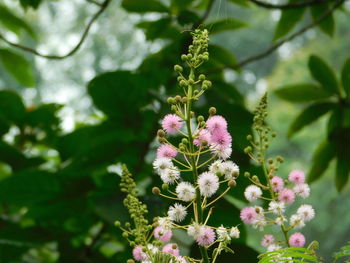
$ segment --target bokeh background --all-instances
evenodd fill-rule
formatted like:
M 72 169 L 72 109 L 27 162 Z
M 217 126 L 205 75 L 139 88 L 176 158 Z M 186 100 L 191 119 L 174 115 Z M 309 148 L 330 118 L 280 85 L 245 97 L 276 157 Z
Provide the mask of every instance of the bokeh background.
M 343 67 L 350 55 L 349 1 L 326 1 L 322 4 L 290 9 L 265 7 L 248 0 L 128 0 L 94 1 L 2 0 L 0 6 L 0 263 L 27 262 L 125 262 L 130 256 L 130 251 L 119 230 L 112 225 L 115 220 L 127 221 L 128 216 L 122 205 L 123 196 L 118 188 L 120 164 L 126 163 L 139 185 L 143 199 L 151 207 L 150 216 L 164 213 L 168 205 L 152 195 L 150 189 L 161 182 L 150 168 L 157 145 L 155 135 L 161 116 L 170 111 L 166 98 L 179 92 L 172 66 L 181 62 L 179 58 L 190 42 L 190 30 L 199 27 L 208 28 L 211 33 L 210 61 L 202 70 L 214 84 L 205 97 L 195 105 L 198 112 L 205 113 L 210 106 L 216 106 L 219 113 L 227 117 L 234 140 L 234 152 L 232 158 L 241 167 L 241 171 L 259 171 L 243 152 L 252 121 L 252 112 L 259 99 L 267 91 L 269 95 L 269 124 L 279 134 L 270 147 L 270 156 L 281 155 L 286 159 L 278 174 L 285 177 L 293 169 L 302 169 L 313 176 L 311 197 L 306 201 L 315 207 L 318 216 L 303 230 L 308 241 L 316 240 L 320 242 L 319 254 L 329 263 L 333 252 L 350 240 L 350 185 L 347 181 L 350 169 L 350 86 L 350 66 Z M 222 203 L 214 219 L 215 223 L 239 224 L 238 212 L 244 203 L 242 192 L 247 183 L 243 176 L 238 180 L 238 185 Z M 242 226 L 242 239 L 232 246 L 240 251 L 234 257 L 220 261 L 255 262 L 256 254 L 263 252 L 260 242 L 261 235 L 255 230 Z M 50 59 L 33 54 L 33 49 L 45 54 L 64 55 L 75 47 L 90 18 L 108 3 L 107 7 L 94 23 L 82 46 L 73 54 L 64 59 Z M 296 133 L 290 136 L 290 128 L 296 117 L 313 103 L 329 103 L 331 109 L 311 112 Z M 279 41 L 286 42 L 269 54 L 242 65 L 242 61 L 260 54 Z M 191 253 L 191 245 L 180 231 L 175 237 L 186 253 Z M 311 24 L 310 29 L 289 41 L 283 39 Z M 332 76 L 331 71 L 335 74 L 340 95 L 332 91 Z M 283 87 L 302 83 L 301 87 L 284 92 L 278 91 Z M 322 152 L 319 147 L 322 143 L 335 153 Z M 286 1 L 266 1 L 272 5 L 284 5 Z M 313 54 L 321 59 L 310 66 Z M 17 48 L 7 42 L 23 44 Z M 23 46 L 32 47 L 32 51 L 24 50 Z M 290 0 L 291 4 L 303 1 Z

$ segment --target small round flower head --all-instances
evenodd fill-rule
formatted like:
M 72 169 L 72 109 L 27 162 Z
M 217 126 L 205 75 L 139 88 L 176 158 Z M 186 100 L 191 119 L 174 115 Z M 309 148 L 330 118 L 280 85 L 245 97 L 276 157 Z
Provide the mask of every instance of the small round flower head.
M 305 182 L 305 173 L 303 171 L 299 170 L 294 170 L 292 171 L 291 171 L 288 177 L 289 181 L 290 181 L 296 184 L 301 184 Z
M 179 256 L 176 258 L 176 262 L 174 263 L 187 263 L 186 259 L 181 256 Z M 170 262 L 172 263 L 171 260 Z
M 218 237 L 218 241 L 219 240 L 227 241 L 225 240 L 231 240 L 231 238 L 228 233 L 227 229 L 221 225 L 221 226 L 217 228 L 216 233 Z
M 155 228 L 154 233 L 154 237 L 164 242 L 169 242 L 172 236 L 172 231 L 170 229 L 166 229 L 160 226 L 159 226 Z
M 306 242 L 304 235 L 300 233 L 294 233 L 294 234 L 290 236 L 289 241 L 289 245 L 292 247 L 303 247 L 305 244 L 305 240 Z
M 193 185 L 191 183 L 187 182 L 182 182 L 178 184 L 175 191 L 176 191 L 177 195 L 178 198 L 186 202 L 188 202 L 192 201 L 195 197 L 195 189 Z
M 275 240 L 273 235 L 269 234 L 267 234 L 263 236 L 261 243 L 262 246 L 267 247 L 274 243 Z
M 157 158 L 174 158 L 177 154 L 177 150 L 173 147 L 169 145 L 165 144 L 162 144 L 157 150 Z
M 173 221 L 176 222 L 180 222 L 184 220 L 187 214 L 186 207 L 180 204 L 176 203 L 174 205 L 169 207 L 168 213 L 167 213 L 169 218 Z
M 209 172 L 214 173 L 212 174 L 223 173 L 223 168 L 224 164 L 222 160 L 219 159 L 219 160 L 214 161 L 209 167 Z
M 284 183 L 282 178 L 278 176 L 274 176 L 271 180 L 271 183 L 273 191 L 277 192 L 282 190 L 284 187 Z
M 142 246 L 138 245 L 140 246 L 137 246 L 133 249 L 132 254 L 133 252 L 133 256 L 135 260 L 140 261 L 145 260 L 147 258 L 146 254 L 141 250 L 143 250 Z
M 217 155 L 220 159 L 225 160 L 229 158 L 231 156 L 232 152 L 232 148 L 230 147 L 213 146 L 211 146 L 210 149 L 212 154 Z
M 294 186 L 293 190 L 297 196 L 299 196 L 305 199 L 305 198 L 309 197 L 310 193 L 310 188 L 308 184 L 304 183 L 300 184 L 298 184 Z
M 153 254 L 155 254 L 159 251 L 158 247 L 157 247 L 152 244 L 147 244 L 147 247 L 149 251 Z
M 222 173 L 225 175 L 225 179 L 227 179 L 228 180 L 237 178 L 239 174 L 239 169 L 238 165 L 234 163 L 231 161 L 226 161 L 222 164 L 221 169 Z
M 153 163 L 153 167 L 157 172 L 159 175 L 165 171 L 166 170 L 174 167 L 173 163 L 172 163 L 171 159 L 162 157 L 164 158 L 157 158 Z
M 170 229 L 171 227 L 171 221 L 169 217 L 158 217 L 157 220 L 158 225 L 165 229 Z
M 199 176 L 198 181 L 199 188 L 202 196 L 209 197 L 210 197 L 215 194 L 219 187 L 219 178 L 215 175 L 206 171 Z
M 180 178 L 180 173 L 177 169 L 177 167 L 173 166 L 175 167 L 171 168 L 165 170 L 161 172 L 160 176 L 162 181 L 166 184 L 172 184 L 177 180 Z
M 303 218 L 300 215 L 296 214 L 295 214 L 290 217 L 290 225 L 294 228 L 296 229 L 304 227 L 305 225 Z
M 181 129 L 183 125 L 182 121 L 180 117 L 174 114 L 168 114 L 163 118 L 162 123 L 161 122 L 163 128 L 166 132 L 170 134 L 174 134 L 178 132 L 177 131 Z
M 163 247 L 162 252 L 169 254 L 170 254 L 176 257 L 179 256 L 179 249 L 177 245 L 173 243 L 168 243 L 170 244 L 167 244 Z
M 260 230 L 261 231 L 263 231 L 265 226 L 267 225 L 267 222 L 264 215 L 262 214 L 258 214 L 258 216 L 254 218 L 252 223 L 253 227 Z
M 231 146 L 232 142 L 232 138 L 228 131 L 224 130 L 216 130 L 212 133 L 211 137 L 210 144 L 214 146 L 218 146 L 226 148 Z
M 227 122 L 224 117 L 223 117 L 219 115 L 216 115 L 209 118 L 206 123 L 206 127 L 210 132 L 214 132 L 216 130 L 226 130 L 227 128 Z
M 285 209 L 285 204 L 282 202 L 271 201 L 269 204 L 269 206 L 268 210 L 275 214 L 279 215 L 280 214 L 284 213 Z
M 303 204 L 305 205 L 301 205 L 297 210 L 297 214 L 306 222 L 311 221 L 315 216 L 315 212 L 312 206 L 311 205 Z
M 209 131 L 207 129 L 203 129 L 201 130 L 200 130 L 197 136 L 199 136 L 194 139 L 194 143 L 197 147 L 201 146 L 201 144 L 205 142 L 208 143 L 209 143 L 211 139 L 211 135 Z
M 282 249 L 282 247 L 276 244 L 272 244 L 268 246 L 267 249 L 268 252 L 276 251 L 277 250 Z
M 281 191 L 280 190 L 279 196 L 279 200 L 287 204 L 290 204 L 294 202 L 295 200 L 295 195 L 293 191 L 289 189 L 285 188 Z
M 245 189 L 244 194 L 246 199 L 251 202 L 256 200 L 262 196 L 262 192 L 261 188 L 255 185 L 250 185 Z
M 254 220 L 258 215 L 254 207 L 246 207 L 242 209 L 240 213 L 240 217 L 242 221 L 248 224 L 252 224 Z
M 201 234 L 204 229 L 203 227 L 196 223 L 194 223 L 190 225 L 187 230 L 187 234 L 195 239 L 200 235 L 201 235 Z
M 231 227 L 230 231 L 229 233 L 230 237 L 235 238 L 239 238 L 240 236 L 240 232 L 238 228 L 239 227 Z
M 204 246 L 208 246 L 212 244 L 215 240 L 215 234 L 214 230 L 210 227 L 204 226 L 202 226 L 203 230 L 201 231 L 200 235 L 197 236 L 196 240 L 199 245 Z
M 277 218 L 276 216 L 274 223 L 275 221 L 275 224 L 282 226 L 285 221 L 287 221 L 287 219 L 283 216 L 278 216 Z

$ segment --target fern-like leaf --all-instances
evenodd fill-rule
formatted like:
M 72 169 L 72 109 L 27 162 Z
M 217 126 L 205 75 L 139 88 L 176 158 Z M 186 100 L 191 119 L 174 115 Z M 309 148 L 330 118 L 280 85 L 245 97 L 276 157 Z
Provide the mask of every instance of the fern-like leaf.
M 284 262 L 297 263 L 303 263 L 318 262 L 318 260 L 316 256 L 315 255 L 315 251 L 311 249 L 295 247 L 290 247 L 269 252 L 259 255 L 259 263 L 280 263 Z
M 339 262 L 339 259 L 345 260 L 341 262 L 350 263 L 350 243 L 349 241 L 347 246 L 343 246 L 340 250 L 340 251 L 333 254 L 334 260 L 335 258 L 334 263 L 337 262 Z

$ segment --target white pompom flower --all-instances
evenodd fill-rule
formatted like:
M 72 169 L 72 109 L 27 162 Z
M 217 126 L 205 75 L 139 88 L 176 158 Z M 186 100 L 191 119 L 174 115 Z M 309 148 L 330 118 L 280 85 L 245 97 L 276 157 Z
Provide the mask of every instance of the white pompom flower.
M 310 188 L 308 184 L 304 183 L 300 184 L 298 184 L 294 186 L 293 190 L 296 195 L 301 197 L 305 199 L 305 198 L 309 197 L 310 193 Z
M 315 216 L 315 212 L 312 206 L 311 205 L 303 204 L 305 205 L 301 205 L 297 210 L 297 214 L 306 222 L 311 221 Z
M 256 200 L 260 197 L 262 196 L 262 192 L 261 188 L 255 185 L 249 185 L 245 190 L 244 194 L 247 200 L 251 202 Z
M 225 161 L 222 165 L 221 169 L 223 174 L 224 174 L 225 178 L 225 179 L 229 180 L 237 178 L 239 174 L 239 169 L 238 165 L 234 163 L 231 161 Z
M 223 171 L 223 161 L 219 159 L 219 160 L 214 161 L 209 167 L 209 172 L 214 173 L 212 174 L 222 173 Z
M 165 171 L 169 169 L 174 167 L 173 163 L 172 163 L 171 159 L 163 157 L 161 158 L 157 158 L 153 163 L 153 167 L 160 176 L 164 171 Z
M 283 214 L 285 210 L 285 204 L 282 202 L 275 201 L 271 201 L 269 204 L 268 210 L 273 213 L 279 215 L 279 214 Z
M 215 174 L 208 172 L 203 172 L 198 178 L 198 184 L 200 191 L 201 195 L 205 197 L 210 197 L 216 193 L 219 187 L 219 179 Z
M 238 228 L 239 227 L 231 227 L 230 232 L 230 237 L 235 238 L 239 238 L 240 236 L 240 232 Z
M 174 168 L 170 168 L 163 170 L 160 174 L 161 180 L 166 184 L 172 184 L 177 180 L 180 178 L 180 171 L 176 169 L 178 168 L 176 167 L 172 167 Z
M 305 226 L 305 223 L 302 217 L 298 214 L 295 214 L 290 217 L 290 225 L 294 228 L 296 229 L 301 228 Z
M 221 225 L 221 226 L 217 228 L 216 232 L 218 237 L 218 240 L 227 241 L 231 240 L 231 238 L 226 228 Z
M 178 184 L 175 191 L 176 191 L 177 195 L 178 198 L 186 202 L 188 202 L 192 201 L 195 197 L 195 195 L 196 195 L 194 186 L 191 183 L 187 182 L 182 182 Z
M 170 206 L 167 214 L 168 214 L 169 219 L 175 222 L 180 222 L 184 220 L 187 214 L 186 207 L 178 203 L 176 203 L 172 206 Z

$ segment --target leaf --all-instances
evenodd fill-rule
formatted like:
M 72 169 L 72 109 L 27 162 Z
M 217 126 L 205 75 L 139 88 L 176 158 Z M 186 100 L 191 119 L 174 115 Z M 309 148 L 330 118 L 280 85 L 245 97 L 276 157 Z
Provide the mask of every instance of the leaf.
M 1 91 L 0 92 L 0 119 L 4 120 L 5 122 L 10 124 L 14 123 L 18 125 L 22 124 L 24 118 L 26 113 L 25 111 L 25 107 L 23 103 L 21 98 L 16 92 L 8 90 L 3 90 Z
M 184 10 L 180 12 L 177 17 L 177 20 L 180 25 L 183 26 L 191 24 L 191 25 L 197 23 L 200 19 L 200 18 L 197 13 L 194 12 L 189 10 Z M 174 37 L 174 35 L 172 35 L 172 40 Z
M 163 5 L 160 1 L 154 0 L 146 0 L 148 1 L 140 0 L 123 0 L 121 4 L 123 8 L 129 12 L 145 13 L 148 12 L 157 12 L 164 13 L 168 12 L 168 11 L 167 7 Z
M 211 57 L 211 59 L 218 63 L 222 65 L 224 65 L 233 69 L 237 69 L 237 61 L 235 57 L 232 52 L 229 51 L 220 46 L 216 45 L 209 45 L 208 51 Z
M 31 66 L 27 60 L 23 57 L 12 51 L 12 50 L 0 48 L 0 60 L 3 65 L 8 72 L 22 85 L 25 86 L 30 87 L 34 86 L 35 82 L 34 83 L 34 78 Z
M 22 30 L 24 30 L 28 33 L 33 37 L 35 37 L 35 33 L 31 27 L 23 20 L 17 16 L 12 13 L 6 6 L 0 4 L 0 15 L 1 13 L 0 20 L 0 24 L 2 24 L 2 25 L 16 34 L 19 35 Z
M 318 262 L 318 260 L 316 256 L 315 255 L 315 251 L 311 249 L 304 248 L 298 247 L 287 247 L 289 248 L 285 248 L 268 252 L 259 255 L 259 263 L 268 263 L 277 261 L 278 262 L 284 262 L 285 260 L 290 261 L 288 260 L 292 259 L 292 262 L 302 263 L 303 262 L 307 263 L 308 262 Z
M 310 84 L 304 83 L 306 84 L 297 84 L 284 86 L 275 90 L 274 92 L 278 97 L 287 101 L 300 103 L 303 102 L 307 102 L 324 99 L 330 97 L 331 95 L 323 90 L 320 86 L 314 84 Z
M 318 147 L 314 153 L 312 160 L 312 166 L 309 172 L 308 178 L 308 182 L 310 183 L 319 179 L 326 170 L 328 166 L 331 161 L 336 155 L 336 145 L 333 143 L 328 141 L 324 141 L 326 142 L 321 143 Z
M 342 76 L 341 76 L 343 88 L 347 96 L 350 98 L 350 58 L 348 58 L 344 64 L 342 71 Z
M 341 247 L 339 252 L 334 253 L 333 256 L 335 258 L 334 263 L 339 261 L 338 260 L 338 259 L 343 258 L 343 260 L 348 260 L 350 259 L 350 242 L 348 242 L 348 245 Z M 344 257 L 348 257 L 346 258 L 344 259 Z
M 329 93 L 330 94 L 335 94 L 339 93 L 338 84 L 336 79 L 335 74 L 331 68 L 319 57 L 315 55 L 311 55 L 308 63 L 309 69 L 313 77 L 321 84 L 325 91 Z
M 243 0 L 228 0 L 231 2 L 237 5 L 239 5 L 243 7 L 248 7 L 250 6 L 249 1 Z
M 158 38 L 172 38 L 174 34 L 178 32 L 175 28 L 171 27 L 171 19 L 168 17 L 153 21 L 144 21 L 138 24 L 137 23 L 137 27 L 144 29 L 147 41 L 148 40 L 154 40 Z
M 340 192 L 344 187 L 348 181 L 350 174 L 350 164 L 349 160 L 350 152 L 350 134 L 349 136 L 350 129 L 344 129 L 337 133 L 339 134 L 338 135 L 336 139 L 337 141 L 337 155 L 336 174 L 335 181 L 337 189 Z
M 290 127 L 288 132 L 288 136 L 290 137 L 300 130 L 305 126 L 310 124 L 332 109 L 335 105 L 332 103 L 317 103 L 311 105 L 304 110 L 293 122 Z
M 22 7 L 26 9 L 26 8 L 31 7 L 35 9 L 37 9 L 39 6 L 42 0 L 20 0 L 20 2 L 22 6 Z
M 276 27 L 273 39 L 274 40 L 281 39 L 279 38 L 283 37 L 293 30 L 296 24 L 302 19 L 306 9 L 304 8 L 297 8 L 295 9 L 290 9 L 282 10 L 281 16 Z M 288 2 L 290 3 L 293 2 L 297 2 L 292 0 Z
M 320 23 L 318 25 L 321 30 L 325 33 L 331 37 L 333 36 L 335 29 L 335 23 L 332 12 L 329 16 Z M 328 3 L 323 3 L 325 4 L 320 4 L 312 6 L 311 9 L 311 13 L 314 21 L 315 21 L 321 17 L 329 10 L 329 6 Z
M 247 27 L 247 24 L 244 22 L 234 19 L 225 19 L 217 21 L 216 21 L 209 24 L 204 27 L 207 28 L 208 28 L 210 32 L 211 35 L 225 31 L 237 30 L 238 29 L 245 27 Z

